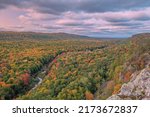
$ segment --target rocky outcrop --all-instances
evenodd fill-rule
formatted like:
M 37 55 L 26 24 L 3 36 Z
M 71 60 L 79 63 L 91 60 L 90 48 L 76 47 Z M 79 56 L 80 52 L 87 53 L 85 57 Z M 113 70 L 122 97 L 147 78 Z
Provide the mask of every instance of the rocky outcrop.
M 108 98 L 108 100 L 124 100 L 122 99 L 129 100 L 133 100 L 131 99 L 137 100 L 135 99 L 139 100 L 143 100 L 150 99 L 150 69 L 149 64 L 146 68 L 140 71 L 136 72 L 132 74 L 131 79 L 128 83 L 123 84 L 121 88 L 119 93 Z

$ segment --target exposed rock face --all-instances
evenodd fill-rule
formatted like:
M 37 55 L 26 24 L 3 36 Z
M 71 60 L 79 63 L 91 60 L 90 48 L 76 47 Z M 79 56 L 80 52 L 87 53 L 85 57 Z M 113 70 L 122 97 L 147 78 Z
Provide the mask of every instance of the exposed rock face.
M 120 90 L 119 94 L 115 95 L 112 96 L 107 99 L 109 100 L 120 100 L 127 99 L 129 100 L 134 99 L 139 99 L 137 100 L 141 99 L 145 100 L 146 99 L 150 99 L 150 68 L 148 67 L 138 72 L 134 72 L 136 73 L 132 74 L 131 79 L 127 84 L 123 84 Z

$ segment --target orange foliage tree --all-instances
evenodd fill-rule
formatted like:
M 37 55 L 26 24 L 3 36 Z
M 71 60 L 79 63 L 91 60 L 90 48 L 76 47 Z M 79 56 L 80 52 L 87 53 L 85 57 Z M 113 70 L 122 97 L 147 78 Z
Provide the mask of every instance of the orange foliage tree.
M 85 94 L 86 100 L 93 100 L 94 99 L 94 95 L 89 91 L 86 91 Z
M 24 85 L 28 85 L 29 83 L 30 78 L 30 74 L 29 73 L 25 73 L 21 75 L 21 78 L 24 84 Z

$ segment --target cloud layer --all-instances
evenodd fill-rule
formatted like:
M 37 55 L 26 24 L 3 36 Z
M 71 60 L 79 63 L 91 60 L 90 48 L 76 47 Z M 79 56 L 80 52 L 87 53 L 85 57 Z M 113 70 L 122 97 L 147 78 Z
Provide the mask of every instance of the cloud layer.
M 110 37 L 111 36 L 116 37 L 125 36 L 129 36 L 132 34 L 143 32 L 150 32 L 150 1 L 140 0 L 37 0 L 0 0 L 0 16 L 1 14 L 0 23 L 0 30 L 5 30 L 28 31 L 52 32 L 63 32 L 79 34 L 87 35 L 92 36 L 106 36 Z

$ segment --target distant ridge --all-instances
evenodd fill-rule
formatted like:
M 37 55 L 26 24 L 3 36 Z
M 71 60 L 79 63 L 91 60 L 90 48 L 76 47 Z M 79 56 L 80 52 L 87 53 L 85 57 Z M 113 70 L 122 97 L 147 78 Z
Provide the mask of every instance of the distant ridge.
M 136 34 L 132 36 L 132 38 L 143 37 L 150 37 L 150 33 L 138 33 L 140 34 Z
M 0 31 L 0 40 L 24 40 L 28 39 L 41 40 L 61 40 L 68 39 L 66 40 L 70 39 L 68 40 L 73 39 L 89 39 L 104 40 L 115 40 L 126 39 L 128 38 L 113 38 L 107 37 L 109 38 L 105 37 L 91 37 L 82 35 L 72 34 L 60 32 L 58 33 L 49 33 L 33 32 L 21 32 L 5 31 Z M 129 38 L 128 39 L 134 39 L 141 38 L 145 37 L 150 36 L 150 33 L 138 33 L 140 34 L 136 34 L 132 36 Z
M 46 33 L 30 32 L 13 32 L 7 31 L 9 32 L 5 31 L 1 31 L 0 34 L 0 40 L 15 40 L 30 39 L 41 39 L 39 40 L 43 39 L 41 40 L 45 39 L 48 40 L 55 39 L 53 40 L 58 39 L 90 39 L 90 37 L 86 36 L 78 35 L 74 34 L 62 33 Z

